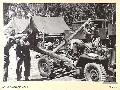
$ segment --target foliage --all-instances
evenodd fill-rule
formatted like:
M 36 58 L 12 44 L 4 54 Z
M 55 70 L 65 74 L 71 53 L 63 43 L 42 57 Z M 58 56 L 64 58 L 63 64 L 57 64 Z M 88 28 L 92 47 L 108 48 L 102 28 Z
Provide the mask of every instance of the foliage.
M 114 3 L 4 3 L 3 6 L 3 10 L 5 11 L 3 11 L 4 24 L 7 24 L 11 18 L 15 16 L 21 18 L 27 18 L 29 14 L 30 15 L 33 16 L 38 15 L 36 16 L 51 17 L 60 17 L 60 16 L 64 17 L 65 20 L 68 25 L 71 25 L 72 22 L 77 21 L 84 20 L 90 18 L 97 19 L 95 18 L 104 19 L 113 20 L 115 21 L 116 8 L 116 4 Z

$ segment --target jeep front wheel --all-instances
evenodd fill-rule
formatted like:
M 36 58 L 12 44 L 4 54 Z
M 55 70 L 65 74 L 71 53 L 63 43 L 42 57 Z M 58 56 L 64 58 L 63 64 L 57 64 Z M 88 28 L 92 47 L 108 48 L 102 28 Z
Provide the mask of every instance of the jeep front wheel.
M 53 64 L 50 62 L 49 61 L 47 58 L 41 58 L 38 63 L 38 68 L 41 76 L 45 77 L 49 77 L 51 75 L 53 67 L 52 68 Z
M 103 66 L 101 65 L 103 64 L 89 63 L 85 65 L 84 72 L 85 79 L 88 81 L 105 81 L 106 79 L 106 72 Z

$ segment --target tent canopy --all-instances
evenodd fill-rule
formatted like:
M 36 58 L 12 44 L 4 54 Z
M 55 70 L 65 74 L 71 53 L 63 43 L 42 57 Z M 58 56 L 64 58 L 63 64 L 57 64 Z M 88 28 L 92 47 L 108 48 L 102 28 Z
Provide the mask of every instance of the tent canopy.
M 13 18 L 12 18 L 8 24 L 4 26 L 4 34 L 8 34 L 9 33 L 13 30 L 15 30 L 16 35 L 18 33 L 22 33 L 28 26 L 30 22 L 30 20 L 28 19 L 20 19 L 15 17 Z
M 70 29 L 66 23 L 65 22 L 63 18 L 61 17 L 46 17 L 34 16 L 32 19 L 32 20 L 34 24 L 38 30 L 38 31 L 50 34 L 61 33 L 65 32 L 63 31 L 66 30 L 70 30 Z
M 30 24 L 30 19 L 20 19 L 15 17 L 11 19 L 9 23 L 8 24 L 4 26 L 4 32 L 5 34 L 9 34 L 12 30 L 16 30 L 15 31 L 16 34 L 21 33 L 26 30 L 29 24 L 31 25 L 35 25 L 30 27 L 35 27 L 36 27 L 39 32 L 43 32 L 49 34 L 50 34 L 64 33 L 65 30 L 70 30 L 70 29 L 66 23 L 65 22 L 63 18 L 61 17 L 45 17 L 35 16 L 33 17 L 32 18 L 32 23 L 34 24 Z M 32 28 L 34 29 L 36 28 Z

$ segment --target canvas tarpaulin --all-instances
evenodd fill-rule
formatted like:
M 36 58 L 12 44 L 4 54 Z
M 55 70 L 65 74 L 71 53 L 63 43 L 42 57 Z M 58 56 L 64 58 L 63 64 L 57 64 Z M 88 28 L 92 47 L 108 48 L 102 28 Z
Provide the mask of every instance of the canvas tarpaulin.
M 64 33 L 64 30 L 70 30 L 70 29 L 66 23 L 65 22 L 63 18 L 61 17 L 46 17 L 34 16 L 32 19 L 33 22 L 38 30 L 38 31 L 50 34 L 59 33 Z
M 4 26 L 4 34 L 8 34 L 13 30 L 15 30 L 16 35 L 18 33 L 22 33 L 28 26 L 30 22 L 30 20 L 28 19 L 20 19 L 15 17 L 13 18 L 12 18 L 8 24 Z

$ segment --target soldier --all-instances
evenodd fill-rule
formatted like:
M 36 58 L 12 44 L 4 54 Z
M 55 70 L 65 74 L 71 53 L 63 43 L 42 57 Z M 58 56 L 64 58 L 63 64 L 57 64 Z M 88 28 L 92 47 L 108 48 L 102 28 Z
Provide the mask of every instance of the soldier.
M 27 81 L 30 79 L 28 78 L 30 75 L 30 59 L 31 61 L 30 55 L 29 46 L 29 42 L 27 40 L 26 36 L 23 36 L 20 40 L 18 44 L 17 42 L 16 53 L 18 62 L 17 63 L 17 67 L 16 72 L 17 76 L 17 80 L 18 82 L 21 78 L 22 66 L 23 61 L 24 63 L 25 71 L 24 72 L 25 80 Z
M 4 70 L 3 81 L 7 81 L 8 73 L 8 67 L 10 62 L 9 59 L 9 51 L 11 47 L 15 44 L 15 37 L 14 39 L 15 32 L 13 30 L 10 34 L 10 36 L 7 36 L 6 45 L 5 43 L 4 52 L 4 68 L 3 66 Z
M 84 52 L 85 47 L 81 40 L 77 39 L 73 39 L 72 41 L 71 39 L 71 49 L 73 53 L 73 57 L 75 57 L 75 59 L 79 58 L 79 55 L 83 54 Z
M 99 34 L 97 30 L 94 30 L 94 34 L 92 38 L 92 43 L 93 47 L 98 48 L 98 47 L 100 44 L 100 38 Z
M 87 43 L 90 43 L 91 41 L 91 30 L 88 24 L 84 27 L 86 34 L 86 36 L 85 36 Z

